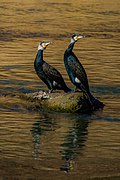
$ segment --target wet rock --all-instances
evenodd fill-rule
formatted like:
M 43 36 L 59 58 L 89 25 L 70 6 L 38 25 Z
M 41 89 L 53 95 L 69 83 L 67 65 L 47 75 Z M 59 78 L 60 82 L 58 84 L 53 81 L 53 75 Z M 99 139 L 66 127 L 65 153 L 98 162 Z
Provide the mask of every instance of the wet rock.
M 92 111 L 92 108 L 89 102 L 89 101 L 85 95 L 84 96 L 82 92 L 60 93 L 62 92 L 60 92 L 48 93 L 43 91 L 39 91 L 41 92 L 29 93 L 23 94 L 21 97 L 24 99 L 31 101 L 36 104 L 37 108 L 48 110 L 64 112 L 73 112 L 71 113 L 80 112 L 88 112 Z

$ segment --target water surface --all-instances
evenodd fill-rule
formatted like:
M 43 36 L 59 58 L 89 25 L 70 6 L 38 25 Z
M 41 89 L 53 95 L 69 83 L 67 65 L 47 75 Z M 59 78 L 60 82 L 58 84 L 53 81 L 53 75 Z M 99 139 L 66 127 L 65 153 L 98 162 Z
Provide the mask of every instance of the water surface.
M 120 4 L 119 0 L 100 0 L 84 0 L 68 1 L 62 0 L 58 2 L 51 0 L 44 1 L 34 0 L 29 1 L 1 0 L 0 7 L 0 63 L 0 119 L 0 175 L 2 179 L 72 179 L 120 179 L 120 127 L 120 75 L 119 77 L 120 61 L 119 56 L 120 48 L 119 44 L 120 38 Z M 53 112 L 35 111 L 33 105 L 19 99 L 15 94 L 38 91 L 42 89 L 47 89 L 45 85 L 41 82 L 35 73 L 33 64 L 37 50 L 38 43 L 42 40 L 49 40 L 53 42 L 46 50 L 44 54 L 45 60 L 59 70 L 62 74 L 68 86 L 74 88 L 70 82 L 64 67 L 63 60 L 63 54 L 70 41 L 70 36 L 75 32 L 86 35 L 87 37 L 77 42 L 74 48 L 74 52 L 78 56 L 85 68 L 88 75 L 91 90 L 93 94 L 106 104 L 103 111 L 96 112 L 91 115 L 70 114 Z

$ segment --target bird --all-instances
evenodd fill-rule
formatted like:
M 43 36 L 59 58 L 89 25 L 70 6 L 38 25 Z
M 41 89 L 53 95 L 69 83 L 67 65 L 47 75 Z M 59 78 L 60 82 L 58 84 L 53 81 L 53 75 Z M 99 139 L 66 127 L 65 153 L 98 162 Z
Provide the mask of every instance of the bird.
M 49 64 L 43 60 L 43 52 L 49 44 L 53 43 L 51 42 L 45 41 L 41 41 L 38 46 L 38 50 L 34 61 L 34 67 L 36 72 L 38 76 L 47 86 L 49 90 L 49 93 L 52 93 L 54 89 L 55 90 L 64 90 L 65 93 L 66 91 L 66 93 L 71 91 L 71 89 L 67 87 L 63 78 L 59 71 Z
M 93 108 L 100 109 L 98 108 L 103 108 L 103 103 L 101 102 L 91 94 L 89 85 L 88 80 L 87 74 L 83 66 L 75 54 L 74 55 L 73 48 L 75 43 L 80 39 L 86 37 L 80 34 L 73 34 L 71 38 L 71 39 L 70 43 L 68 47 L 65 51 L 64 54 L 64 64 L 69 77 L 72 83 L 75 85 L 76 89 L 78 89 L 82 91 L 87 97 L 89 101 Z

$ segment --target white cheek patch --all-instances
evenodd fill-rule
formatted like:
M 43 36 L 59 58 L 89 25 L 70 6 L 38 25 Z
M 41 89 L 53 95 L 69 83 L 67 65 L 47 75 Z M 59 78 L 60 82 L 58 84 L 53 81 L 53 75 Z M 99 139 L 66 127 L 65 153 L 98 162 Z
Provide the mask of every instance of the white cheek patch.
M 75 76 L 75 81 L 76 83 L 80 83 L 80 80 L 76 77 Z
M 38 50 L 44 50 L 44 49 L 39 43 L 38 48 Z

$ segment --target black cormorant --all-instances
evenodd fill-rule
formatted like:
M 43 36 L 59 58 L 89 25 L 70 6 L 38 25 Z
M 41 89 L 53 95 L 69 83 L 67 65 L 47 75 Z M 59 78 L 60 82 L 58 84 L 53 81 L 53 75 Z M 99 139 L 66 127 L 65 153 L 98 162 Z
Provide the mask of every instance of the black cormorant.
M 65 67 L 71 81 L 76 87 L 77 88 L 83 91 L 87 96 L 89 100 L 89 101 L 93 107 L 94 108 L 103 108 L 103 103 L 98 100 L 91 94 L 88 81 L 87 75 L 85 70 L 83 66 L 80 62 L 76 56 L 73 52 L 73 50 L 72 52 L 75 42 L 76 42 L 80 39 L 84 37 L 85 36 L 83 36 L 79 34 L 75 34 L 71 37 L 71 41 L 69 45 L 64 54 L 64 61 Z
M 52 91 L 57 89 L 64 90 L 64 92 L 68 92 L 71 91 L 67 86 L 65 83 L 63 78 L 61 74 L 53 67 L 47 63 L 43 60 L 43 52 L 50 43 L 51 45 L 51 42 L 47 42 L 43 41 L 40 44 L 39 42 L 38 50 L 34 63 L 34 67 L 36 72 L 38 76 L 47 86 L 49 90 L 49 92 L 53 92 Z

